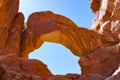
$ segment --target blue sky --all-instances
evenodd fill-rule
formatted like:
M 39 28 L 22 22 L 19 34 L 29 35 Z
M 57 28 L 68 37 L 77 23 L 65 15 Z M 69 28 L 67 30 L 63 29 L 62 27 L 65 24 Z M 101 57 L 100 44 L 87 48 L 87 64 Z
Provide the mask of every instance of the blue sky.
M 92 21 L 94 17 L 94 15 L 91 11 L 89 7 L 89 0 L 20 0 L 20 6 L 19 11 L 24 13 L 26 19 L 24 20 L 27 21 L 27 18 L 31 13 L 36 12 L 45 11 L 49 10 L 54 12 L 55 13 L 63 15 L 69 18 L 79 26 L 81 27 L 90 28 Z M 58 74 L 75 73 L 80 73 L 80 66 L 78 64 L 79 57 L 73 55 L 70 51 L 70 50 L 59 44 L 52 43 L 46 42 L 45 42 L 40 48 L 31 53 L 30 52 L 29 58 L 34 59 L 38 59 L 42 61 L 43 62 L 48 65 L 48 67 L 53 74 Z

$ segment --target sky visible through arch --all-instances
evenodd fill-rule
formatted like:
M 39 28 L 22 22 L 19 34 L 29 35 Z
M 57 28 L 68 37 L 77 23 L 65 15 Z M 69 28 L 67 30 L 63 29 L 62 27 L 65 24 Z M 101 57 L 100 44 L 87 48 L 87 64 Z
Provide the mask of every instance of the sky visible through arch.
M 92 21 L 94 17 L 94 15 L 91 11 L 89 5 L 89 0 L 20 0 L 20 4 L 19 11 L 24 13 L 25 19 L 26 22 L 28 17 L 31 13 L 35 12 L 46 11 L 51 11 L 55 13 L 63 15 L 69 18 L 75 23 L 79 26 L 81 27 L 90 28 Z M 68 49 L 63 46 L 59 44 L 45 42 L 41 47 L 33 52 L 29 55 L 29 58 L 36 59 L 36 58 L 40 60 L 46 64 L 48 64 L 48 67 L 53 74 L 58 74 L 75 73 L 80 73 L 80 68 L 78 64 L 79 57 L 74 56 Z

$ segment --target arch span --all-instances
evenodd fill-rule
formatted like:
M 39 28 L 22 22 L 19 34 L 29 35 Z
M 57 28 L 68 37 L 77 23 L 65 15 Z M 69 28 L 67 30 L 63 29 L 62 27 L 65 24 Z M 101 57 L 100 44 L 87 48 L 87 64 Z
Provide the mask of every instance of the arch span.
M 27 22 L 27 27 L 25 31 L 24 32 L 22 46 L 22 54 L 20 56 L 24 57 L 28 57 L 29 52 L 31 52 L 36 49 L 40 47 L 44 41 L 52 42 L 57 43 L 59 43 L 63 45 L 67 48 L 71 50 L 71 51 L 74 55 L 79 56 L 83 55 L 87 53 L 93 49 L 94 49 L 102 45 L 101 37 L 95 32 L 94 31 L 83 28 L 78 27 L 76 24 L 69 19 L 61 15 L 55 14 L 49 11 L 45 11 L 47 12 L 36 12 L 30 15 Z

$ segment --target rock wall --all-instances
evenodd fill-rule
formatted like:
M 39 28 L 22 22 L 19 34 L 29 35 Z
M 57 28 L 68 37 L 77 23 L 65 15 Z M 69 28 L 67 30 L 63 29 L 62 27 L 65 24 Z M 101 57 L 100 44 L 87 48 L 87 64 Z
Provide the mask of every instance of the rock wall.
M 1 10 L 0 17 L 0 80 L 119 80 L 120 78 L 119 70 L 120 58 L 120 22 L 119 13 L 120 1 L 118 0 L 90 0 L 90 6 L 92 10 L 96 15 L 95 19 L 93 21 L 91 29 L 87 29 L 79 27 L 73 22 L 69 19 L 61 15 L 52 13 L 51 11 L 36 12 L 31 14 L 28 19 L 27 24 L 27 28 L 24 27 L 24 15 L 20 12 L 18 12 L 19 2 L 19 0 L 1 0 L 0 3 L 0 12 Z M 48 70 L 47 65 L 46 65 L 40 61 L 33 59 L 28 59 L 28 57 L 29 53 L 40 47 L 45 41 L 57 43 L 64 45 L 66 48 L 70 49 L 73 54 L 82 58 L 78 61 L 82 70 L 82 74 L 75 74 L 69 73 L 65 75 L 54 75 Z

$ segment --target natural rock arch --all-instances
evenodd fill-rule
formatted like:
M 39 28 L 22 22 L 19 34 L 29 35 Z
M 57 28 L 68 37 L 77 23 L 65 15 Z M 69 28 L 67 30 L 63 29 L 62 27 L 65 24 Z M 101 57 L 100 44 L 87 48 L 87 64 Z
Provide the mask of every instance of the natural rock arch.
M 34 13 L 29 16 L 27 24 L 27 28 L 24 33 L 23 39 L 22 50 L 22 54 L 19 55 L 26 58 L 29 53 L 30 52 L 42 45 L 43 42 L 45 41 L 59 43 L 63 45 L 72 51 L 74 55 L 79 56 L 83 55 L 87 53 L 93 49 L 94 49 L 101 46 L 102 44 L 102 42 L 99 34 L 91 30 L 86 29 L 84 28 L 80 28 L 70 20 L 67 18 L 61 15 L 55 14 L 49 11 L 45 11 L 47 12 L 38 12 Z
M 27 23 L 27 27 L 25 30 L 24 25 L 24 16 L 22 13 L 18 12 L 19 0 L 1 0 L 0 9 L 0 63 L 0 79 L 3 80 L 13 79 L 44 80 L 49 80 L 64 79 L 69 78 L 81 80 L 88 79 L 95 80 L 96 78 L 102 80 L 108 77 L 109 76 L 111 76 L 118 67 L 120 63 L 120 15 L 119 17 L 120 9 L 120 0 L 90 0 L 92 10 L 96 15 L 96 17 L 93 22 L 92 26 L 92 30 L 81 28 L 76 25 L 70 20 L 67 18 L 57 14 L 55 14 L 49 11 L 43 12 L 36 12 L 30 15 Z M 47 68 L 47 65 L 37 60 L 32 60 L 27 58 L 28 54 L 32 51 L 41 46 L 44 41 L 46 41 L 58 43 L 62 44 L 73 52 L 73 54 L 81 57 L 82 58 L 78 61 L 82 69 L 82 73 L 80 77 L 80 75 L 77 75 L 53 76 Z M 117 76 L 112 77 L 113 79 L 118 78 L 116 77 L 120 74 L 117 74 Z M 55 36 L 50 36 L 53 35 Z

